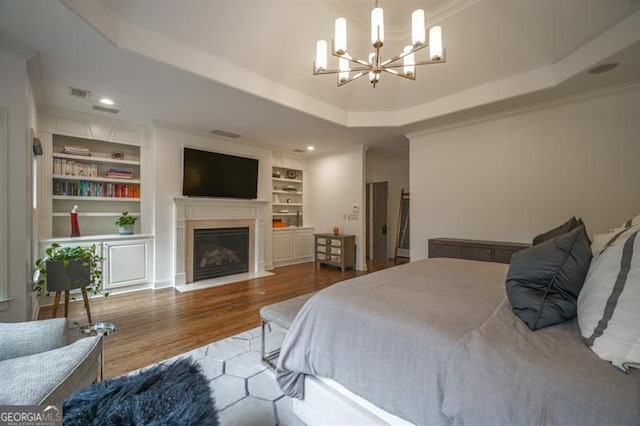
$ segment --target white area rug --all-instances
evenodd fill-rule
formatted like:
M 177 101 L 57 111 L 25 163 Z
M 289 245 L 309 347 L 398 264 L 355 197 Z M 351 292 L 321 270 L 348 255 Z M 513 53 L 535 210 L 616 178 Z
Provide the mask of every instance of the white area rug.
M 268 425 L 295 426 L 305 425 L 292 413 L 292 400 L 284 395 L 276 384 L 274 372 L 262 364 L 260 355 L 261 347 L 260 327 L 253 329 L 161 362 L 165 364 L 173 362 L 181 358 L 190 357 L 198 362 L 209 379 L 211 388 L 222 426 L 264 426 Z M 285 335 L 284 331 L 274 326 L 267 334 L 267 352 L 279 348 Z

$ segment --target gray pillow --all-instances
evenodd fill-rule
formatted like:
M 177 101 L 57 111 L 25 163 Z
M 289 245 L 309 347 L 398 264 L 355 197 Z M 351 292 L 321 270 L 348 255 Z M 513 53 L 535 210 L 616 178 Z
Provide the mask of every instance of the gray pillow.
M 532 245 L 534 246 L 554 238 L 565 234 L 582 225 L 582 222 L 578 223 L 578 220 L 574 217 L 572 217 L 564 223 L 552 229 L 541 234 L 535 236 L 532 241 Z
M 506 284 L 507 294 L 514 313 L 533 331 L 571 319 L 576 315 L 578 295 L 583 285 L 591 262 L 592 255 L 584 225 L 570 232 L 527 249 L 515 253 L 511 259 Z

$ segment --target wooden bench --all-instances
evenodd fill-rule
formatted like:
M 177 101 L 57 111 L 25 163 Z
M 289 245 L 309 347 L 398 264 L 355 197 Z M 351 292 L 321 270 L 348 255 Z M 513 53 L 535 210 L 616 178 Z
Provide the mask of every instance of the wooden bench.
M 276 366 L 273 361 L 279 356 L 280 348 L 266 354 L 265 337 L 265 328 L 268 323 L 273 323 L 286 330 L 288 330 L 296 316 L 302 307 L 316 292 L 313 292 L 277 303 L 265 306 L 260 309 L 261 325 L 261 352 L 262 362 L 274 370 Z

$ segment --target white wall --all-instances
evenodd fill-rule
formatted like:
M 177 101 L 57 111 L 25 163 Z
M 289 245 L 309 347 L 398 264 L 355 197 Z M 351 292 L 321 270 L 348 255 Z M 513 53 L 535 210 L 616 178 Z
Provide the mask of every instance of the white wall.
M 174 238 L 173 197 L 182 197 L 182 150 L 184 146 L 259 159 L 258 198 L 264 200 L 271 200 L 271 151 L 238 143 L 231 141 L 197 135 L 175 130 L 165 129 L 156 127 L 154 131 L 154 146 L 153 153 L 155 201 L 155 225 L 156 263 L 155 280 L 156 286 L 162 286 L 173 285 L 174 275 L 174 256 L 173 252 Z M 272 264 L 272 253 L 271 232 L 265 232 L 264 252 L 266 264 Z M 265 229 L 270 230 L 271 214 L 268 208 Z
M 333 155 L 310 159 L 308 163 L 308 171 L 305 177 L 305 191 L 309 193 L 308 200 L 309 221 L 305 224 L 315 226 L 315 233 L 331 233 L 333 226 L 340 226 L 340 233 L 356 235 L 355 241 L 357 246 L 356 257 L 356 268 L 360 270 L 366 270 L 365 249 L 364 245 L 365 227 L 364 213 L 365 203 L 365 149 L 362 145 L 354 149 Z M 360 210 L 356 220 L 346 220 L 343 216 L 352 214 L 352 205 L 358 205 Z
M 527 242 L 535 235 L 559 224 L 574 214 L 583 218 L 589 233 L 595 233 L 611 228 L 640 213 L 640 114 L 640 86 L 587 97 L 430 133 L 410 136 L 411 232 L 411 259 L 415 260 L 427 257 L 427 239 L 434 237 L 458 237 Z
M 387 218 L 388 240 L 388 253 L 389 257 L 394 257 L 397 234 L 397 230 L 401 190 L 409 191 L 409 151 L 402 151 L 392 157 L 383 153 L 378 154 L 373 150 L 368 150 L 366 160 L 366 183 L 384 182 L 388 182 L 388 203 Z
M 8 238 L 0 238 L 0 253 L 3 257 L 8 270 L 0 274 L 0 279 L 8 280 L 10 302 L 0 302 L 0 322 L 24 321 L 30 319 L 31 236 L 31 190 L 29 186 L 31 167 L 31 144 L 27 142 L 28 127 L 36 113 L 32 111 L 34 104 L 31 91 L 28 86 L 26 59 L 0 47 L 0 105 L 8 110 L 8 142 L 6 164 L 6 169 L 8 204 L 6 212 L 7 229 L 0 231 L 5 232 Z

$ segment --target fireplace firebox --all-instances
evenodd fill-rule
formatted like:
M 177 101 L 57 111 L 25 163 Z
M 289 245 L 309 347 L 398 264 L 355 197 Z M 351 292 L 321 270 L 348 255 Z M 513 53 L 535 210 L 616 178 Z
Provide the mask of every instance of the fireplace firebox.
M 249 227 L 235 228 L 194 229 L 193 281 L 201 280 L 248 272 L 249 268 Z

